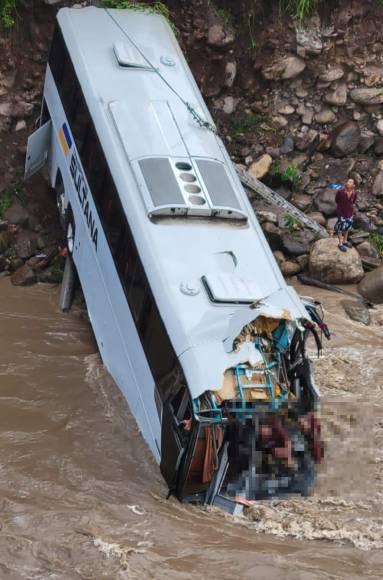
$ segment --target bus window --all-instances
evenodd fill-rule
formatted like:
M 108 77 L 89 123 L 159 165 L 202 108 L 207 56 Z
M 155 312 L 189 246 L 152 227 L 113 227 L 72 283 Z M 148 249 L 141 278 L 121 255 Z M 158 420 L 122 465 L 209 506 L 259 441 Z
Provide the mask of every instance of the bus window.
M 52 42 L 49 54 L 49 65 L 58 90 L 60 89 L 61 84 L 64 70 L 65 66 L 65 61 L 70 57 L 68 57 L 61 30 L 59 26 L 56 25 Z
M 81 158 L 85 173 L 88 181 L 92 196 L 98 211 L 101 215 L 101 205 L 102 193 L 105 189 L 108 175 L 105 158 L 93 126 L 92 125 L 86 136 Z
M 71 126 L 72 123 L 72 119 L 74 112 L 76 108 L 76 97 L 78 94 L 77 90 L 78 88 L 78 81 L 76 77 L 73 65 L 69 57 L 65 59 L 64 70 L 61 84 L 60 95 L 66 115 Z
M 157 307 L 153 301 L 151 301 L 149 312 L 147 314 L 143 330 L 143 341 L 144 347 L 155 381 L 160 381 L 166 375 L 171 372 L 175 365 L 176 361 L 176 357 Z
M 71 122 L 71 127 L 77 149 L 81 158 L 87 136 L 90 131 L 90 122 L 89 113 L 79 84 L 78 86 L 74 100 L 76 104 L 73 112 Z

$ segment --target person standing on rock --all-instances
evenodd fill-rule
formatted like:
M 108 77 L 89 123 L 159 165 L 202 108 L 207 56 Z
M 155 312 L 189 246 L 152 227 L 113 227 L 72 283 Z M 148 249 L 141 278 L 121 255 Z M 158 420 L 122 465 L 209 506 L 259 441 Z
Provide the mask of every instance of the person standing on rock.
M 348 241 L 348 232 L 352 229 L 353 223 L 354 205 L 356 201 L 355 183 L 353 179 L 348 179 L 345 186 L 337 190 L 335 201 L 337 205 L 337 220 L 334 227 L 334 231 L 337 233 L 339 242 L 338 247 L 341 251 L 346 252 L 348 248 L 352 248 L 352 244 Z

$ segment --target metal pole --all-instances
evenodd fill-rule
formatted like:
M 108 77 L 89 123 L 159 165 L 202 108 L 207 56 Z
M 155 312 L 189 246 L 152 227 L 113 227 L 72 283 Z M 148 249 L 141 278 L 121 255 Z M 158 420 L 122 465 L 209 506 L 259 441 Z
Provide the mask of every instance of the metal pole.
M 70 310 L 72 302 L 75 283 L 75 267 L 71 256 L 69 254 L 66 258 L 64 271 L 61 289 L 59 302 L 61 311 L 66 312 Z

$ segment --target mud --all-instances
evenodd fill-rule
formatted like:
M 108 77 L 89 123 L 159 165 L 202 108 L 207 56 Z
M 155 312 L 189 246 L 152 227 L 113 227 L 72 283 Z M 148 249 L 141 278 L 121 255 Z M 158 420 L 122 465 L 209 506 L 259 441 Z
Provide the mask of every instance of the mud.
M 324 386 L 324 425 L 327 442 L 327 456 L 312 497 L 286 499 L 260 503 L 242 517 L 234 518 L 221 512 L 182 505 L 166 498 L 167 491 L 157 467 L 139 434 L 123 398 L 102 366 L 88 322 L 80 309 L 63 316 L 57 309 L 58 288 L 39 284 L 31 288 L 13 288 L 5 278 L 0 281 L 0 316 L 2 331 L 0 339 L 0 486 L 1 508 L 0 531 L 0 578 L 5 579 L 45 579 L 224 578 L 316 579 L 321 578 L 380 578 L 383 561 L 382 454 L 383 424 L 381 417 L 382 360 L 375 355 L 383 347 L 382 327 L 366 327 L 346 320 L 339 306 L 339 296 L 311 288 L 302 288 L 303 293 L 323 298 L 328 319 L 335 332 L 331 342 L 326 344 L 325 356 L 316 363 L 318 382 Z

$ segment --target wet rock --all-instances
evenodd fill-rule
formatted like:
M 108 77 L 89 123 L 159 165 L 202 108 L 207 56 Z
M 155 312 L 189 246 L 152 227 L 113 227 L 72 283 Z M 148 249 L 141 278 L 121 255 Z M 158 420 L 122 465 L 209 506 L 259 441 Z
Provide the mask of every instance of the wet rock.
M 320 225 L 324 227 L 326 226 L 326 219 L 324 215 L 320 212 L 319 211 L 317 212 L 311 212 L 307 214 L 309 218 L 310 218 L 315 221 Z
M 1 231 L 0 234 L 0 253 L 4 252 L 9 246 L 10 238 L 8 231 Z
M 312 277 L 321 281 L 332 284 L 341 284 L 354 283 L 358 282 L 362 279 L 364 272 L 360 256 L 353 247 L 345 252 L 340 251 L 338 247 L 338 240 L 334 238 L 327 238 L 316 241 L 312 247 L 309 258 L 309 270 Z
M 328 109 L 325 109 L 315 114 L 315 121 L 321 124 L 325 124 L 332 123 L 335 119 L 336 118 L 335 114 L 332 110 Z
M 233 62 L 227 62 L 225 68 L 225 86 L 229 88 L 233 86 L 236 77 L 237 71 L 237 66 L 235 61 L 231 61 Z
M 361 295 L 366 299 L 377 304 L 383 304 L 383 265 L 371 272 L 367 273 L 363 280 L 358 284 L 358 290 Z
M 286 56 L 276 61 L 270 65 L 267 65 L 262 68 L 262 74 L 266 80 L 285 80 L 292 79 L 296 77 L 303 72 L 306 67 L 305 62 L 301 59 L 295 56 Z
M 19 268 L 12 274 L 11 279 L 12 284 L 16 286 L 29 286 L 34 284 L 37 280 L 36 276 L 32 269 L 26 264 Z
M 344 71 L 342 67 L 338 66 L 333 66 L 324 71 L 319 75 L 318 79 L 323 82 L 328 82 L 330 83 L 341 79 L 344 75 Z
M 10 208 L 9 208 L 4 212 L 3 216 L 10 224 L 17 225 L 23 227 L 28 227 L 29 223 L 29 212 L 17 201 L 15 201 Z
M 342 300 L 341 304 L 345 312 L 346 312 L 350 319 L 368 325 L 371 323 L 371 319 L 370 314 L 368 309 L 362 302 L 351 300 Z
M 325 95 L 324 99 L 326 103 L 337 106 L 341 106 L 345 105 L 347 101 L 348 89 L 346 84 L 341 83 L 337 88 L 330 92 Z
M 325 215 L 327 217 L 332 217 L 336 212 L 336 204 L 335 199 L 336 191 L 332 189 L 327 188 L 321 192 L 315 197 L 314 203 L 318 211 Z
M 261 179 L 266 176 L 270 169 L 273 161 L 271 156 L 267 154 L 264 154 L 256 161 L 252 163 L 248 170 L 250 174 L 258 179 Z
M 296 262 L 290 261 L 291 260 L 286 260 L 280 264 L 280 268 L 282 273 L 285 277 L 289 277 L 297 275 L 301 270 L 301 266 Z
M 332 142 L 331 149 L 333 154 L 338 157 L 343 157 L 352 153 L 357 149 L 360 141 L 361 131 L 358 123 L 351 121 L 347 121 L 334 129 L 331 136 Z
M 353 89 L 350 93 L 350 97 L 354 102 L 365 105 L 378 105 L 383 104 L 383 88 L 359 88 Z
M 306 232 L 301 233 L 293 234 L 284 234 L 282 237 L 282 246 L 285 253 L 289 255 L 294 257 L 309 253 L 310 248 L 310 244 L 313 238 L 314 237 Z

